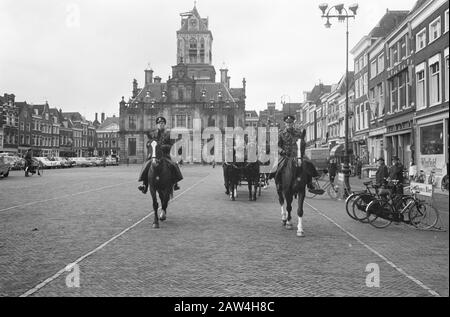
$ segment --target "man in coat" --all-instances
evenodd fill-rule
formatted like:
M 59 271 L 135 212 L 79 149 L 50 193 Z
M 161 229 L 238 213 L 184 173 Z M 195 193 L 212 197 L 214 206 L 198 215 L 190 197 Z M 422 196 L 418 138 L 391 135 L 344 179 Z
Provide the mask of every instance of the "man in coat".
M 300 140 L 300 151 L 301 159 L 306 159 L 305 153 L 306 145 L 305 137 L 306 135 L 306 130 L 301 131 L 294 128 L 295 117 L 291 115 L 284 116 L 284 121 L 286 125 L 284 129 L 280 131 L 278 138 L 278 143 L 280 158 L 279 158 L 277 170 L 275 176 L 275 181 L 277 186 L 281 186 L 281 172 L 284 168 L 288 158 L 297 158 L 298 153 L 297 140 L 301 139 Z M 323 190 L 315 189 L 312 180 L 308 180 L 307 186 L 310 192 L 316 194 L 323 194 Z
M 165 117 L 158 117 L 155 122 L 159 127 L 155 130 L 147 132 L 147 135 L 150 143 L 154 140 L 158 143 L 158 147 L 156 149 L 156 157 L 166 160 L 171 168 L 174 186 L 174 190 L 179 190 L 178 182 L 183 179 L 181 172 L 178 165 L 173 161 L 170 156 L 170 149 L 174 143 L 170 137 L 170 131 L 165 129 L 166 121 Z M 146 177 L 151 163 L 151 159 L 150 154 L 140 173 L 138 181 L 143 181 L 143 184 L 138 187 L 144 194 L 148 191 L 147 177 Z

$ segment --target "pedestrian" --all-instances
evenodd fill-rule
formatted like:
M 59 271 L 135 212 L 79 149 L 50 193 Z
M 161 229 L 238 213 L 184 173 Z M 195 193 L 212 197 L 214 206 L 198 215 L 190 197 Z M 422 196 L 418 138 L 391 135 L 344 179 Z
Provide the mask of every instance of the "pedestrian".
M 328 167 L 329 173 L 329 177 L 330 183 L 334 183 L 335 178 L 337 171 L 337 167 L 336 160 L 334 159 L 330 159 L 329 162 L 329 169 Z
M 362 173 L 362 164 L 363 166 L 362 160 L 358 158 L 356 164 L 356 173 L 359 179 L 361 179 Z
M 106 157 L 104 153 L 103 158 L 103 166 L 105 169 L 106 165 Z
M 397 180 L 400 182 L 398 183 L 403 183 L 404 179 L 403 174 L 403 168 L 404 170 L 403 164 L 402 164 L 397 156 L 393 156 L 392 159 L 392 165 L 389 172 L 389 178 L 393 180 Z
M 386 180 L 389 176 L 389 172 L 388 168 L 385 164 L 385 161 L 383 157 L 381 157 L 377 160 L 378 166 L 378 168 L 376 172 L 375 182 L 377 186 L 382 186 L 385 184 Z

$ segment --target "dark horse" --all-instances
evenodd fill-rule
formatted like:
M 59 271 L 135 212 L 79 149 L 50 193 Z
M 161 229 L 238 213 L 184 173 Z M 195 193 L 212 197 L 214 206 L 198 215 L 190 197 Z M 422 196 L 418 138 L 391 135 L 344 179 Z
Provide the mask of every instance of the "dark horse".
M 156 150 L 158 145 L 156 141 L 146 143 L 148 152 L 151 157 L 151 163 L 147 175 L 148 179 L 149 191 L 152 197 L 153 203 L 154 217 L 153 228 L 159 228 L 159 220 L 163 221 L 166 220 L 166 216 L 168 203 L 173 193 L 173 184 L 171 171 L 168 161 L 170 158 L 162 156 L 157 158 L 156 153 L 161 151 Z M 162 210 L 160 215 L 158 215 L 158 207 L 157 192 L 161 202 L 161 208 Z
M 237 196 L 237 189 L 241 180 L 246 180 L 248 185 L 249 195 L 249 201 L 256 201 L 256 195 L 259 185 L 259 162 L 243 163 L 245 162 L 237 163 L 229 163 L 225 162 L 223 165 L 224 181 L 224 185 L 226 189 L 225 193 L 230 196 L 230 200 L 234 201 Z
M 239 168 L 237 164 L 235 163 L 230 163 L 224 162 L 223 165 L 224 185 L 226 190 L 225 193 L 226 194 L 230 196 L 230 199 L 234 201 L 236 196 L 237 196 L 237 188 L 239 184 L 240 176 Z
M 302 223 L 303 211 L 303 207 L 305 196 L 305 188 L 311 177 L 317 177 L 318 173 L 315 167 L 310 161 L 303 159 L 298 162 L 296 158 L 288 158 L 284 168 L 281 172 L 281 188 L 277 191 L 281 208 L 282 223 L 288 229 L 292 229 L 291 216 L 292 205 L 293 197 L 298 195 L 298 207 L 297 211 L 298 219 L 297 236 L 302 237 L 304 236 Z M 286 200 L 286 210 L 285 212 L 283 205 Z

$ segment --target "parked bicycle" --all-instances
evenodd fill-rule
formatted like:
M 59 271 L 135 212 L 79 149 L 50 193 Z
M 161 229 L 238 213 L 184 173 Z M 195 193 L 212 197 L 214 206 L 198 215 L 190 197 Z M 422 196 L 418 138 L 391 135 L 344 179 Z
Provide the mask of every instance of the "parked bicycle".
M 363 183 L 366 188 L 362 191 L 354 192 L 347 197 L 345 204 L 347 214 L 353 219 L 359 221 L 363 222 L 367 222 L 367 218 L 366 209 L 367 205 L 373 200 L 378 197 L 378 190 L 379 186 L 375 185 L 372 181 L 368 181 Z
M 433 228 L 439 220 L 439 213 L 436 208 L 418 197 L 419 191 L 411 187 L 405 187 L 411 191 L 412 195 L 388 195 L 384 197 L 375 199 L 367 205 L 366 211 L 368 222 L 373 226 L 377 228 L 384 228 L 388 226 L 393 222 L 399 223 L 402 222 L 413 226 L 419 229 L 425 230 Z

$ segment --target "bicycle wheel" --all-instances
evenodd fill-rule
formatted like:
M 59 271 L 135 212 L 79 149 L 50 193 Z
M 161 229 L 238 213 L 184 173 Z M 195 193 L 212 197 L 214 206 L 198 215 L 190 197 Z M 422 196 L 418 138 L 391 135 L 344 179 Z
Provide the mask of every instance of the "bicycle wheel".
M 433 228 L 437 223 L 439 219 L 439 212 L 435 207 L 431 205 L 426 203 L 420 202 L 412 206 L 409 211 L 409 219 L 411 224 L 417 228 L 423 230 L 427 230 Z
M 351 207 L 356 199 L 358 198 L 359 194 L 355 193 L 351 195 L 346 199 L 345 205 L 346 211 L 349 216 L 350 217 L 355 220 L 359 220 L 354 216 L 352 208 Z
M 354 218 L 355 219 L 361 222 L 366 223 L 368 222 L 367 216 L 366 209 L 369 203 L 374 200 L 374 196 L 373 196 L 369 194 L 359 194 L 358 193 L 357 198 L 355 198 L 352 204 L 352 208 L 351 208 Z
M 327 193 L 331 199 L 337 200 L 339 197 L 339 186 L 335 185 L 332 183 L 331 182 L 327 189 Z
M 366 212 L 368 221 L 373 227 L 378 228 L 384 228 L 388 226 L 392 223 L 392 220 L 389 220 L 388 217 L 393 214 L 392 207 L 387 201 L 379 199 L 375 199 L 367 205 Z

